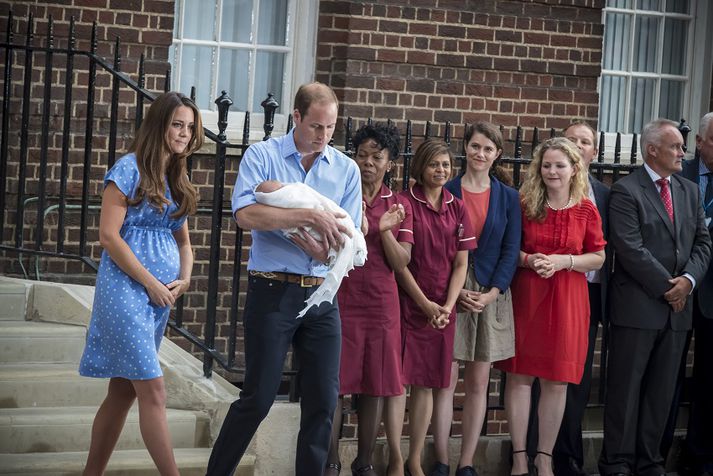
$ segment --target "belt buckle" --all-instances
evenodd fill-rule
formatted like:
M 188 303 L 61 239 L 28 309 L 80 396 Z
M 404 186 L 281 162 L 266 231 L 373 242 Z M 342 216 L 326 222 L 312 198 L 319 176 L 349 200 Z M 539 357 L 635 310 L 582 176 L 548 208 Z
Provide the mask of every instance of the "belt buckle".
M 309 288 L 313 287 L 313 284 L 306 284 L 305 282 L 305 278 L 310 276 L 300 275 L 300 281 L 299 283 L 301 288 Z

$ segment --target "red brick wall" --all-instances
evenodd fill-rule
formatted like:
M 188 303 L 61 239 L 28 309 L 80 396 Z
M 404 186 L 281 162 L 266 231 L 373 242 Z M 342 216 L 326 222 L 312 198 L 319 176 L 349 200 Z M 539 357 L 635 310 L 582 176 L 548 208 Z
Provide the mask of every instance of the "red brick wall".
M 560 130 L 574 118 L 582 118 L 596 125 L 598 116 L 597 83 L 600 71 L 603 28 L 600 21 L 604 0 L 478 1 L 456 0 L 395 0 L 365 1 L 321 0 L 320 7 L 316 79 L 334 87 L 340 100 L 342 117 L 352 116 L 359 124 L 370 118 L 383 121 L 391 119 L 404 131 L 406 120 L 412 120 L 414 134 L 423 135 L 426 121 L 433 121 L 432 134 L 443 136 L 445 121 L 453 123 L 454 150 L 460 150 L 456 139 L 462 136 L 464 123 L 486 120 L 505 127 L 505 138 L 511 140 L 504 153 L 511 156 L 516 126 L 522 125 L 525 139 L 531 141 L 532 128 Z M 507 429 L 502 412 L 489 412 L 488 433 L 502 433 Z M 491 404 L 498 404 L 499 381 L 491 382 Z M 346 420 L 345 434 L 353 435 L 355 417 Z M 455 412 L 453 434 L 460 434 L 460 415 Z M 460 381 L 455 403 L 461 406 L 463 397 Z M 530 153 L 525 143 L 523 154 Z
M 602 36 L 601 13 L 604 0 L 496 1 L 404 0 L 363 1 L 322 0 L 320 7 L 316 78 L 333 86 L 342 100 L 342 115 L 362 119 L 391 119 L 399 123 L 412 119 L 415 133 L 422 133 L 426 121 L 456 124 L 455 137 L 462 135 L 462 124 L 482 119 L 506 126 L 511 139 L 513 126 L 562 129 L 573 117 L 584 118 L 596 125 L 598 105 L 597 82 L 600 72 Z M 434 133 L 443 134 L 438 127 Z
M 172 40 L 174 1 L 170 0 L 75 0 L 62 2 L 10 1 L 0 1 L 0 38 L 6 42 L 8 31 L 8 13 L 12 10 L 13 20 L 10 30 L 13 44 L 27 44 L 29 16 L 33 16 L 33 39 L 30 44 L 36 47 L 47 47 L 49 17 L 53 19 L 53 47 L 67 49 L 70 18 L 75 20 L 75 50 L 90 50 L 92 23 L 96 22 L 97 54 L 112 65 L 116 38 L 120 39 L 121 70 L 134 80 L 138 79 L 139 57 L 144 54 L 145 88 L 155 91 L 163 91 L 165 74 L 168 67 L 168 49 Z M 33 61 L 30 88 L 26 194 L 37 194 L 42 125 L 42 105 L 46 99 L 50 102 L 48 137 L 48 170 L 47 193 L 49 197 L 58 195 L 62 141 L 67 55 L 57 52 L 53 54 L 50 97 L 45 98 L 45 52 L 36 52 L 31 56 Z M 74 55 L 74 76 L 71 80 L 72 88 L 71 120 L 69 140 L 68 205 L 75 206 L 81 194 L 87 109 L 88 59 L 86 55 Z M 21 113 L 23 104 L 25 52 L 16 48 L 12 53 L 9 111 L 7 190 L 6 200 L 13 211 L 17 200 L 20 153 Z M 94 134 L 90 168 L 92 205 L 98 204 L 101 183 L 108 161 L 108 141 L 112 77 L 98 66 L 97 70 L 93 128 Z M 118 157 L 128 146 L 133 135 L 136 94 L 124 86 L 119 95 L 116 150 Z M 76 252 L 79 235 L 79 213 L 69 208 L 66 217 L 68 252 Z M 46 263 L 45 271 L 77 273 L 88 270 L 78 261 Z M 96 229 L 91 229 L 86 237 L 92 256 L 99 257 Z M 3 241 L 9 240 L 13 231 L 8 225 L 14 218 L 14 213 L 6 213 Z M 29 203 L 26 212 L 26 223 L 33 222 L 36 216 L 36 204 Z M 19 269 L 17 260 L 2 262 L 10 273 Z M 56 211 L 47 215 L 48 224 L 57 223 Z M 44 234 L 56 240 L 56 232 L 50 225 Z M 91 210 L 90 225 L 96 226 L 96 210 Z M 28 230 L 24 241 L 33 245 L 34 237 Z M 0 64 L 0 74 L 4 74 L 5 55 Z M 49 198 L 48 205 L 55 203 Z
M 426 121 L 434 121 L 433 133 L 442 135 L 445 120 L 455 124 L 454 137 L 460 137 L 463 123 L 485 118 L 506 127 L 506 136 L 513 140 L 515 126 L 523 125 L 528 138 L 532 128 L 561 128 L 574 116 L 597 122 L 597 84 L 601 51 L 600 0 L 557 2 L 433 0 L 369 2 L 322 0 L 320 6 L 316 78 L 333 86 L 341 99 L 341 117 L 352 116 L 360 123 L 370 117 L 380 120 L 394 119 L 403 132 L 406 120 L 413 120 L 415 134 L 423 134 Z M 24 43 L 29 13 L 36 18 L 34 45 L 45 45 L 47 18 L 54 17 L 55 47 L 65 47 L 70 15 L 76 20 L 77 49 L 88 50 L 92 21 L 97 21 L 98 54 L 112 62 L 115 37 L 121 37 L 122 70 L 136 81 L 140 54 L 146 55 L 147 90 L 162 91 L 173 27 L 174 0 L 75 0 L 63 2 L 0 1 L 0 34 L 5 40 L 7 11 L 13 9 L 15 42 Z M 209 232 L 214 162 L 210 155 L 195 156 L 192 180 L 200 189 L 202 213 L 188 220 L 196 256 L 193 285 L 187 296 L 183 322 L 190 331 L 201 335 L 206 313 Z M 82 171 L 87 58 L 76 56 L 70 158 L 70 201 L 76 205 Z M 91 158 L 92 204 L 98 205 L 101 180 L 108 162 L 108 125 L 111 85 L 110 75 L 100 72 L 97 79 L 94 151 Z M 57 194 L 64 91 L 64 55 L 56 54 L 52 84 L 48 194 Z M 234 220 L 224 217 L 221 256 L 221 272 L 216 349 L 226 352 L 235 230 Z M 35 193 L 40 141 L 44 56 L 36 53 L 32 84 L 27 193 Z M 8 200 L 16 200 L 24 55 L 16 52 L 13 63 Z M 120 97 L 117 159 L 133 137 L 134 93 L 123 87 Z M 42 259 L 38 263 L 43 276 L 77 275 L 88 270 L 80 262 Z M 71 209 L 66 213 L 68 252 L 76 251 L 79 232 L 79 214 Z M 91 255 L 98 260 L 97 211 L 92 211 L 87 239 Z M 487 432 L 504 433 L 502 412 L 490 412 Z M 228 162 L 225 196 L 229 198 L 237 169 L 235 157 Z M 4 273 L 21 273 L 19 262 L 14 254 L 11 259 L 0 260 Z M 56 214 L 48 216 L 47 234 L 56 240 Z M 490 404 L 497 404 L 499 390 L 497 381 L 492 382 Z M 346 421 L 345 436 L 354 436 L 354 417 Z M 33 224 L 37 211 L 29 205 L 25 223 Z M 34 257 L 22 259 L 25 269 L 34 268 Z M 459 415 L 456 411 L 453 434 L 460 434 Z M 241 252 L 243 262 L 247 260 L 248 237 Z M 6 227 L 3 242 L 10 241 L 12 229 Z M 195 351 L 184 339 L 178 338 L 180 345 Z M 30 243 L 33 236 L 29 227 L 24 237 Z M 456 404 L 463 404 L 460 384 Z

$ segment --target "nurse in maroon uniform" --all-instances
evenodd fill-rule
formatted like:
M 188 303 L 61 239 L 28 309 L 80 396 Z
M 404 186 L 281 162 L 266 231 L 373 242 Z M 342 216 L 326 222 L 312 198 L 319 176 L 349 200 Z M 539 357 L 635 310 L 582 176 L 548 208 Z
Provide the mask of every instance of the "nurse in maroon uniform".
M 409 409 L 409 454 L 406 466 L 406 475 L 423 476 L 420 459 L 435 400 L 447 398 L 452 364 L 455 327 L 455 304 L 466 279 L 468 250 L 476 248 L 476 239 L 463 203 L 443 187 L 451 175 L 453 157 L 447 144 L 439 140 L 427 140 L 417 149 L 410 171 L 417 184 L 401 194 L 412 204 L 414 243 L 410 263 L 403 271 L 396 273 L 400 288 L 404 384 L 412 385 Z
M 356 160 L 361 173 L 363 198 L 365 209 L 363 216 L 369 222 L 366 237 L 368 256 L 365 266 L 353 270 L 343 281 L 338 294 L 338 300 L 342 325 L 342 348 L 340 374 L 340 395 L 350 394 L 357 395 L 358 437 L 358 453 L 351 465 L 352 474 L 359 476 L 375 476 L 372 457 L 383 409 L 385 428 L 390 449 L 389 475 L 403 475 L 403 463 L 400 446 L 404 415 L 405 399 L 401 368 L 401 339 L 398 289 L 393 272 L 403 269 L 409 262 L 413 239 L 411 207 L 408 201 L 392 192 L 384 183 L 384 178 L 399 155 L 399 131 L 394 125 L 373 124 L 361 127 L 355 134 Z M 339 404 L 335 412 L 331 446 L 325 476 L 339 474 L 338 439 L 343 406 Z

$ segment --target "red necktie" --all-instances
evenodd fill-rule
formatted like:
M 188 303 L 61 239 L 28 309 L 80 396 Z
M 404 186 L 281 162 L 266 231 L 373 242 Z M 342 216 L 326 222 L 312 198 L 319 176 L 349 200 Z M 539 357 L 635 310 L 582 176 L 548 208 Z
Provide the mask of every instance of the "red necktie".
M 660 187 L 660 195 L 668 215 L 672 223 L 674 222 L 674 218 L 672 202 L 669 185 L 669 181 L 664 178 L 657 180 L 657 183 Z

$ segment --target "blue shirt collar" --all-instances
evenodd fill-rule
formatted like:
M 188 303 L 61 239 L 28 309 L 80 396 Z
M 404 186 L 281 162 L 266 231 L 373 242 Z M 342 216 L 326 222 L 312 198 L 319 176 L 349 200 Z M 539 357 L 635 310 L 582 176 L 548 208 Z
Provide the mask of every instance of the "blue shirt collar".
M 699 158 L 699 165 L 698 172 L 699 176 L 705 175 L 713 172 L 707 168 L 703 160 Z M 710 174 L 708 177 L 710 178 Z
M 281 143 L 281 153 L 282 157 L 286 159 L 296 155 L 301 157 L 301 155 L 297 149 L 294 138 L 294 134 L 295 128 L 292 128 Z M 332 161 L 331 153 L 329 147 L 325 147 L 325 150 L 316 158 L 315 162 L 320 160 L 323 158 L 329 163 L 333 162 Z

